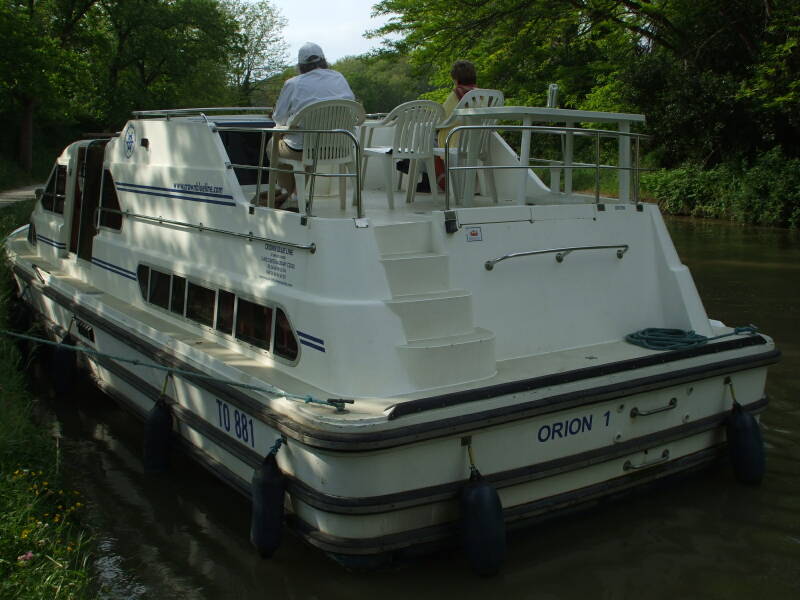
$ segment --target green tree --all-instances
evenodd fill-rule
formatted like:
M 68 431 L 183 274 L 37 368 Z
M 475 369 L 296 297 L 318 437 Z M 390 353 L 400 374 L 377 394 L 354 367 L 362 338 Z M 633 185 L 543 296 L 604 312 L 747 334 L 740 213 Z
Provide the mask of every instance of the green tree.
M 343 57 L 332 66 L 346 77 L 357 99 L 362 103 L 367 112 L 376 113 L 387 112 L 401 103 L 418 98 L 431 89 L 427 82 L 427 74 L 411 66 L 407 58 L 401 56 L 371 55 Z
M 223 6 L 236 22 L 237 29 L 232 46 L 229 71 L 230 82 L 242 102 L 249 103 L 258 86 L 270 76 L 286 68 L 288 46 L 282 36 L 282 31 L 288 22 L 268 0 L 250 2 L 243 0 L 225 0 Z

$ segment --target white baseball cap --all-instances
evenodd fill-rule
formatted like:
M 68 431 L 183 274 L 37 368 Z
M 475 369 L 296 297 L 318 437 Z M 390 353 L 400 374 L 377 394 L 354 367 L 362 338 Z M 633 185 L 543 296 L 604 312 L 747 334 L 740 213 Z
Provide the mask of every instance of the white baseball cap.
M 309 64 L 325 59 L 323 52 L 320 46 L 311 42 L 307 42 L 299 49 L 298 56 L 298 64 Z

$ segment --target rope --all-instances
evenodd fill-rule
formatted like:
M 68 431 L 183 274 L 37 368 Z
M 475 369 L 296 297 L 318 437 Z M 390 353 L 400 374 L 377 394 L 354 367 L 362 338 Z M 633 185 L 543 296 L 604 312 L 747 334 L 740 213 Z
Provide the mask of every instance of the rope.
M 0 330 L 0 334 L 66 349 L 90 355 L 107 358 L 120 362 L 124 362 L 138 366 L 160 370 L 170 373 L 224 384 L 237 387 L 266 393 L 300 401 L 334 407 L 339 412 L 344 411 L 344 404 L 351 404 L 355 401 L 351 399 L 329 399 L 325 400 L 316 398 L 310 395 L 293 394 L 269 384 L 265 384 L 261 386 L 248 384 L 186 370 L 145 362 L 135 359 L 131 359 L 102 352 L 89 348 L 55 342 L 38 337 L 6 330 Z
M 275 442 L 269 451 L 268 456 L 273 456 L 277 454 L 281 447 L 286 441 L 285 437 L 281 436 Z
M 747 326 L 737 327 L 731 332 L 712 337 L 707 337 L 690 330 L 659 328 L 648 328 L 629 334 L 624 339 L 630 343 L 652 350 L 679 350 L 699 346 L 711 341 L 735 335 L 754 335 L 758 334 L 758 328 L 752 324 Z

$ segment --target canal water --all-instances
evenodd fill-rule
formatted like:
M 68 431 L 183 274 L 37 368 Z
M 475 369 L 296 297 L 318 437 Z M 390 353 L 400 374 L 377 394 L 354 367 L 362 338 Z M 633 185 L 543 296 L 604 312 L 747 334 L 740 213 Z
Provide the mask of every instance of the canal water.
M 727 464 L 662 488 L 521 532 L 510 537 L 507 563 L 501 575 L 490 579 L 475 578 L 457 552 L 442 552 L 371 573 L 350 573 L 289 534 L 272 560 L 260 560 L 249 545 L 249 505 L 242 497 L 184 458 L 176 457 L 169 476 L 145 477 L 140 458 L 142 427 L 87 384 L 70 400 L 52 400 L 63 437 L 64 463 L 89 499 L 100 545 L 94 568 L 101 587 L 100 597 L 113 600 L 147 598 L 213 599 L 310 598 L 322 600 L 377 597 L 383 600 L 417 598 L 674 598 L 776 599 L 800 597 L 800 236 L 791 232 L 735 226 L 725 223 L 674 219 L 667 222 L 683 262 L 690 267 L 709 315 L 730 325 L 754 324 L 775 338 L 783 354 L 782 362 L 770 369 L 768 388 L 770 403 L 762 421 L 767 451 L 767 474 L 760 488 L 738 486 Z

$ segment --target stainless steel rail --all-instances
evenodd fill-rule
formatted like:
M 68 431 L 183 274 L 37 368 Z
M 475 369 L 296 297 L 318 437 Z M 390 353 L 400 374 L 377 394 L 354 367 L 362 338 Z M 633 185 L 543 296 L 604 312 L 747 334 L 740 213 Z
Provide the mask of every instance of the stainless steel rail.
M 162 109 L 160 110 L 151 110 L 133 111 L 132 115 L 137 118 L 146 117 L 164 117 L 168 119 L 172 116 L 201 116 L 205 114 L 220 113 L 224 113 L 228 114 L 237 112 L 242 113 L 271 113 L 274 107 L 209 107 L 207 108 Z
M 246 233 L 235 232 L 206 226 L 202 223 L 196 224 L 157 217 L 102 207 L 97 207 L 97 213 L 98 217 L 101 212 L 105 212 L 157 223 L 184 227 L 197 230 L 202 232 L 206 231 L 254 241 L 270 243 L 309 251 L 313 255 L 316 251 L 317 247 L 315 243 L 306 244 L 302 244 L 258 236 L 250 232 Z
M 657 465 L 662 464 L 669 461 L 670 455 L 669 450 L 665 449 L 662 453 L 660 457 L 652 461 L 648 462 L 643 462 L 639 464 L 633 464 L 632 461 L 628 460 L 624 463 L 623 468 L 624 471 L 644 469 Z
M 571 247 L 550 249 L 538 250 L 510 253 L 495 259 L 487 260 L 484 264 L 485 269 L 489 271 L 493 270 L 496 264 L 505 260 L 518 257 L 546 254 L 556 254 L 555 258 L 560 264 L 569 253 L 577 251 L 604 249 L 616 249 L 617 258 L 622 259 L 624 255 L 629 249 L 629 245 L 625 244 L 618 245 L 603 245 L 591 246 Z
M 595 187 L 594 194 L 596 203 L 600 204 L 600 170 L 605 169 L 611 169 L 631 172 L 634 181 L 632 203 L 638 203 L 639 197 L 639 175 L 641 170 L 650 170 L 640 168 L 640 140 L 650 137 L 643 134 L 609 130 L 569 127 L 510 125 L 467 125 L 457 126 L 450 130 L 445 140 L 444 151 L 445 172 L 484 169 L 531 169 L 531 161 L 537 161 L 551 167 L 558 166 L 565 168 L 591 168 L 595 170 Z M 530 131 L 540 133 L 563 136 L 567 134 L 580 137 L 594 137 L 594 147 L 595 163 L 578 163 L 532 158 L 528 160 L 526 164 L 512 165 L 450 166 L 450 140 L 457 132 L 470 130 L 513 131 Z M 600 142 L 602 138 L 620 138 L 625 137 L 635 140 L 635 153 L 633 166 L 615 165 L 605 165 L 600 163 Z M 445 178 L 445 210 L 450 210 L 450 183 L 449 176 Z
M 341 178 L 355 178 L 356 201 L 357 218 L 364 218 L 364 213 L 361 190 L 361 151 L 359 143 L 354 133 L 346 129 L 323 130 L 315 129 L 298 129 L 294 130 L 282 129 L 226 126 L 222 127 L 213 126 L 211 130 L 215 132 L 224 131 L 255 133 L 261 134 L 259 165 L 226 164 L 227 168 L 258 169 L 255 199 L 260 199 L 263 171 L 271 171 L 289 173 L 299 173 L 305 175 L 311 175 L 310 187 L 306 204 L 306 216 L 312 216 L 313 198 L 316 177 Z M 278 132 L 283 133 L 290 131 L 296 133 L 328 133 L 343 134 L 349 136 L 354 146 L 355 166 L 355 173 L 316 173 L 317 163 L 315 159 L 311 171 L 297 171 L 275 167 L 265 167 L 263 162 L 266 145 L 266 135 Z M 314 152 L 315 158 L 319 152 Z

